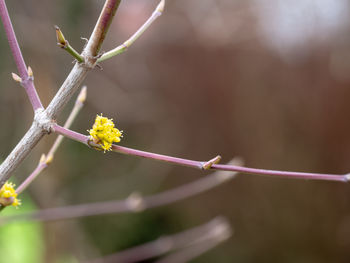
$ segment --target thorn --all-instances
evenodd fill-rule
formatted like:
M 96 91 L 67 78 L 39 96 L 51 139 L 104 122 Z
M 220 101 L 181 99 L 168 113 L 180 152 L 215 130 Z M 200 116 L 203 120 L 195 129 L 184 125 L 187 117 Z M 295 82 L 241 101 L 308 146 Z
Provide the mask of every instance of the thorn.
M 22 81 L 21 76 L 20 78 L 17 74 L 13 73 L 10 73 L 12 74 L 12 78 L 17 82 L 21 83 Z
M 209 170 L 213 164 L 215 164 L 219 163 L 222 157 L 219 155 L 210 160 L 204 163 L 202 163 L 201 169 L 205 170 Z

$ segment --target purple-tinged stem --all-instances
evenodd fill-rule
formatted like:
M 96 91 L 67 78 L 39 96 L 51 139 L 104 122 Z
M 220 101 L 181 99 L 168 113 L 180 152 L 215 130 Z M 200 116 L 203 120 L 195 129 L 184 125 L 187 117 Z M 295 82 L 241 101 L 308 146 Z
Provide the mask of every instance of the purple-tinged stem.
M 299 172 L 282 171 L 251 168 L 233 165 L 217 164 L 213 163 L 209 169 L 221 170 L 226 171 L 232 171 L 249 174 L 272 176 L 277 176 L 287 178 L 294 178 L 316 180 L 324 180 L 331 181 L 348 182 L 350 179 L 349 174 L 340 175 L 336 174 L 307 173 Z M 112 150 L 124 154 L 137 156 L 175 164 L 205 170 L 203 165 L 209 162 L 203 162 L 158 154 L 147 152 L 116 145 L 112 145 Z M 52 127 L 54 131 L 60 134 L 82 143 L 86 144 L 95 148 L 99 148 L 99 145 L 93 144 L 92 142 L 88 143 L 90 137 L 64 128 L 56 124 Z
M 88 143 L 89 137 L 85 135 L 79 133 L 68 129 L 56 124 L 54 124 L 52 128 L 54 132 L 58 133 L 58 134 L 62 135 L 71 139 L 82 143 L 88 145 Z
M 350 181 L 346 174 L 332 174 L 310 173 L 297 172 L 285 171 L 271 170 L 252 168 L 229 165 L 231 166 L 229 166 L 221 164 L 212 164 L 211 169 L 223 170 L 230 171 L 234 171 L 246 174 L 251 174 L 271 176 L 275 176 L 291 178 L 292 178 L 319 180 L 336 181 L 342 182 L 346 182 Z
M 4 26 L 5 31 L 16 65 L 21 77 L 22 81 L 21 83 L 25 89 L 26 92 L 33 107 L 34 111 L 39 108 L 43 107 L 34 85 L 33 82 L 33 78 L 28 75 L 27 67 L 23 58 L 23 56 L 18 43 L 11 21 L 6 5 L 5 0 L 0 0 L 0 14 L 2 22 Z
M 32 173 L 26 178 L 24 182 L 23 182 L 17 187 L 16 192 L 19 194 L 23 192 L 23 190 L 27 188 L 29 184 L 33 183 L 32 182 L 37 176 L 39 174 L 46 168 L 47 168 L 48 164 L 44 161 L 42 162 L 40 162 Z

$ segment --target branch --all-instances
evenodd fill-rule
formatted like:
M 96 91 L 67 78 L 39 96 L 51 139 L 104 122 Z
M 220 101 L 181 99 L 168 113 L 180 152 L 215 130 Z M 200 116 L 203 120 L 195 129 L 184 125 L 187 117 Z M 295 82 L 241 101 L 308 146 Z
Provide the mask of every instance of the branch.
M 214 173 L 191 183 L 154 195 L 143 197 L 140 194 L 136 193 L 131 194 L 127 199 L 123 200 L 93 203 L 69 206 L 58 208 L 51 208 L 38 211 L 9 216 L 1 217 L 0 224 L 3 224 L 19 220 L 34 221 L 52 221 L 63 220 L 82 217 L 109 214 L 133 212 L 140 212 L 144 210 L 167 205 L 192 197 L 218 186 L 234 178 L 237 173 L 231 173 L 220 171 Z M 240 163 L 240 159 L 234 159 L 231 163 Z
M 24 88 L 27 94 L 34 111 L 40 108 L 43 108 L 42 104 L 36 90 L 33 82 L 33 78 L 32 74 L 29 74 L 21 51 L 16 37 L 6 5 L 5 0 L 0 0 L 0 14 L 2 22 L 4 26 L 5 31 L 17 68 L 20 74 L 20 80 L 21 84 Z
M 107 0 L 104 6 L 99 18 L 87 44 L 84 51 L 83 50 L 83 55 L 87 58 L 86 63 L 91 63 L 91 65 L 95 65 L 97 58 L 98 53 L 101 47 L 107 32 L 114 16 L 119 6 L 121 0 Z
M 97 260 L 89 261 L 89 263 L 102 263 L 122 262 L 126 263 L 135 262 L 139 262 L 162 255 L 169 252 L 179 250 L 179 252 L 172 254 L 176 257 L 166 257 L 164 261 L 158 261 L 161 262 L 172 262 L 176 263 L 185 262 L 184 259 L 190 259 L 202 254 L 227 239 L 232 235 L 232 229 L 227 219 L 223 217 L 218 217 L 202 225 L 174 235 L 161 237 L 154 241 L 113 254 Z
M 239 166 L 218 164 L 216 162 L 222 157 L 217 156 L 211 160 L 204 162 L 180 158 L 164 155 L 142 151 L 112 144 L 112 151 L 128 155 L 131 155 L 161 161 L 203 170 L 212 169 L 218 170 L 240 172 L 240 173 L 260 175 L 273 176 L 277 176 L 285 178 L 293 178 L 306 179 L 321 180 L 345 182 L 350 181 L 350 174 L 346 174 L 342 175 L 334 174 L 308 173 L 298 172 L 282 171 L 261 169 L 244 167 Z M 98 148 L 101 149 L 100 145 L 94 143 L 90 141 L 90 137 L 64 128 L 54 123 L 53 127 L 53 131 L 94 148 Z
M 106 0 L 105 4 L 101 12 L 99 19 L 91 36 L 82 54 L 86 63 L 76 63 L 59 90 L 45 111 L 36 110 L 36 117 L 31 127 L 23 138 L 0 166 L 0 189 L 9 178 L 11 174 L 25 158 L 40 140 L 44 134 L 50 132 L 52 120 L 55 120 L 75 92 L 79 87 L 89 71 L 95 66 L 97 57 L 92 57 L 97 53 L 99 48 L 102 43 L 109 26 L 119 5 L 120 0 Z M 10 45 L 14 47 L 19 46 L 12 43 L 14 34 L 9 22 L 6 6 L 4 0 L 0 0 L 0 14 L 5 22 L 5 30 L 10 33 L 11 38 Z M 25 72 L 24 62 L 19 64 L 21 71 Z M 16 62 L 21 60 L 18 51 L 16 51 Z
M 162 14 L 164 10 L 165 0 L 161 0 L 160 2 L 152 14 L 144 24 L 126 41 L 121 45 L 103 54 L 97 61 L 97 62 L 101 62 L 124 52 L 137 40 L 152 23 Z
M 52 146 L 47 155 L 43 154 L 37 166 L 34 170 L 26 179 L 21 185 L 20 184 L 16 190 L 16 192 L 19 194 L 24 191 L 43 170 L 44 170 L 52 163 L 54 156 L 55 153 L 62 142 L 64 137 L 61 135 L 59 135 Z M 86 94 L 87 90 L 86 86 L 84 86 L 79 94 L 77 98 L 74 106 L 64 126 L 65 128 L 69 128 L 72 124 L 75 119 L 83 106 L 86 99 Z

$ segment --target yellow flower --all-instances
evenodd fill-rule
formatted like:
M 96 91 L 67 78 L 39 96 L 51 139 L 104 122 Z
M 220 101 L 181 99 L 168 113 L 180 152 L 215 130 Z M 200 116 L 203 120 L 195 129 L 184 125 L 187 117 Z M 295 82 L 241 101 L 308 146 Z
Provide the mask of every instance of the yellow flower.
M 118 130 L 115 126 L 112 120 L 102 116 L 102 113 L 101 115 L 96 117 L 95 122 L 92 129 L 88 130 L 92 138 L 93 142 L 98 144 L 101 145 L 101 146 L 104 151 L 108 151 L 111 150 L 112 143 L 115 142 L 120 142 L 122 135 L 122 131 Z
M 12 183 L 6 182 L 2 187 L 0 190 L 0 204 L 4 206 L 10 206 L 8 205 L 17 206 L 21 205 L 21 201 L 18 199 L 17 198 L 17 194 L 14 188 L 15 186 L 16 185 Z

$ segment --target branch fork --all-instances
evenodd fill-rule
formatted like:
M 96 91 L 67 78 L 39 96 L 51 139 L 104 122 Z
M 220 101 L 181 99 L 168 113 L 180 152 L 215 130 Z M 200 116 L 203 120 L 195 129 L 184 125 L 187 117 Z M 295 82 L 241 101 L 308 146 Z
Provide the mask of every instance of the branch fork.
M 53 125 L 55 122 L 48 116 L 46 111 L 44 109 L 40 108 L 35 111 L 34 120 L 35 121 L 33 121 L 36 126 L 48 134 L 50 134 L 52 130 Z

